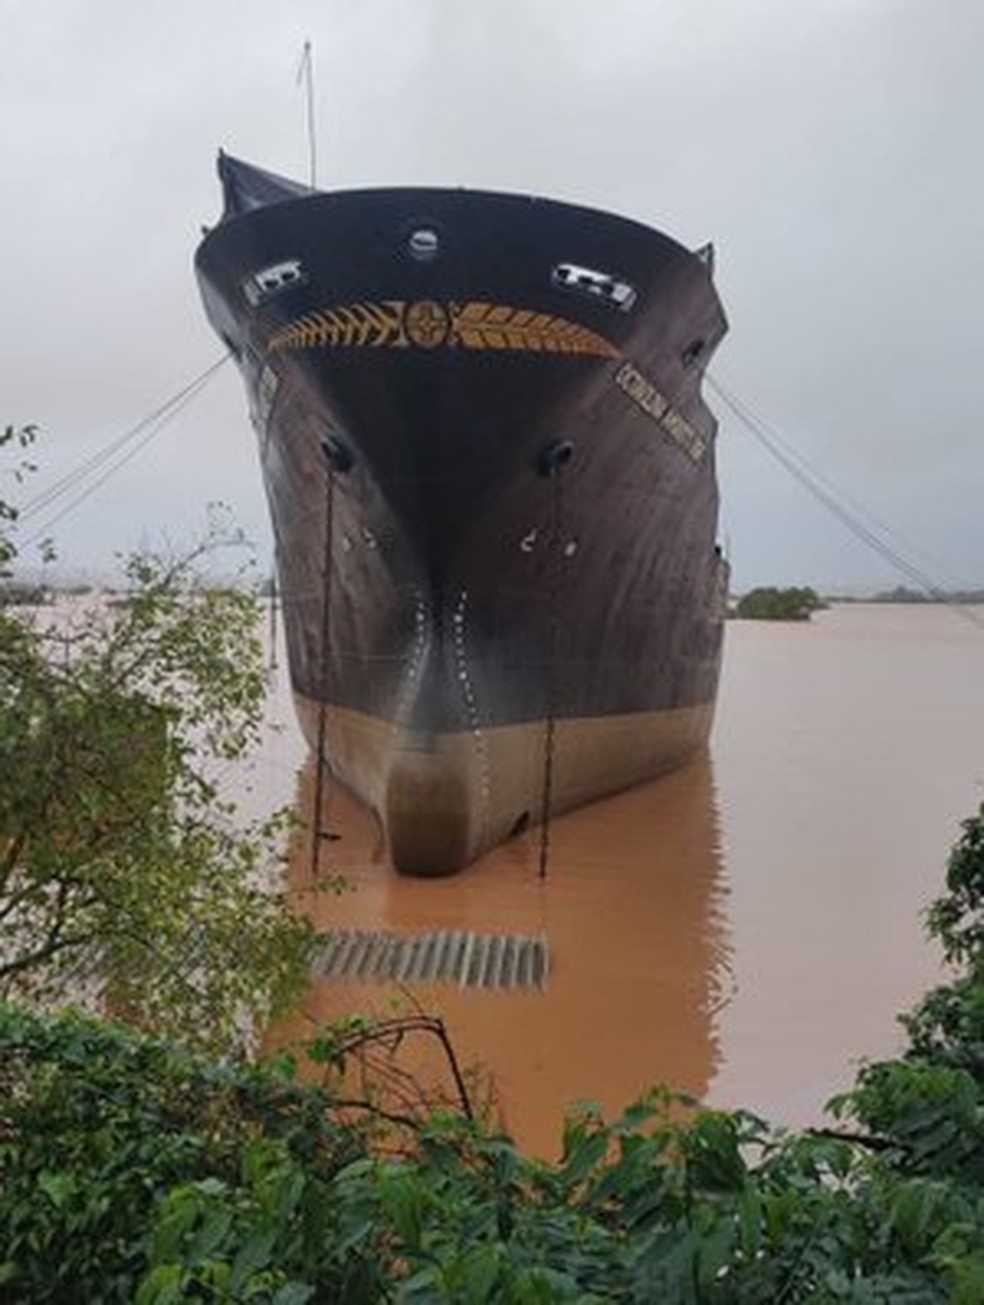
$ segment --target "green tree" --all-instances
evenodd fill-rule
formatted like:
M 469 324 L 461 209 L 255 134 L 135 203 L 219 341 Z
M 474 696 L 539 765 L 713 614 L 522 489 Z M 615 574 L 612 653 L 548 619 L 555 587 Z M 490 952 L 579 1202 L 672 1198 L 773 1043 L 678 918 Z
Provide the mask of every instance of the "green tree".
M 792 620 L 808 620 L 814 611 L 822 609 L 825 604 L 811 587 L 794 587 L 782 589 L 774 587 L 759 587 L 742 596 L 736 605 L 734 613 L 737 617 L 745 619 Z
M 958 968 L 952 980 L 931 990 L 902 1022 L 909 1036 L 909 1048 L 901 1060 L 873 1064 L 862 1070 L 856 1090 L 839 1105 L 884 1139 L 900 1167 L 933 1178 L 960 1182 L 984 1209 L 984 807 L 962 823 L 962 834 L 950 853 L 946 869 L 946 891 L 928 908 L 928 930 L 942 945 L 946 960 Z M 984 1300 L 984 1270 L 982 1266 L 980 1298 Z
M 258 737 L 266 691 L 257 599 L 246 587 L 206 585 L 198 569 L 219 541 L 212 537 L 179 561 L 138 556 L 127 567 L 129 595 L 114 607 L 92 607 L 65 645 L 7 608 L 0 607 L 0 993 L 47 1003 L 68 999 L 100 1001 L 133 1025 L 224 1050 L 247 1037 L 253 1020 L 282 1008 L 305 984 L 312 938 L 310 926 L 291 915 L 279 889 L 279 863 L 288 820 L 285 813 L 248 823 L 218 793 L 219 768 L 242 760 Z M 0 506 L 0 558 L 7 566 L 17 553 L 10 533 L 16 510 Z M 7 428 L 4 444 L 22 447 L 26 438 Z
M 27 459 L 25 453 L 37 436 L 33 426 L 18 427 L 8 424 L 0 433 L 0 450 L 13 451 L 21 459 L 8 468 L 0 466 L 15 483 L 20 483 L 25 475 L 35 468 Z M 10 565 L 16 555 L 16 549 L 11 536 L 11 529 L 18 517 L 17 508 L 0 493 L 0 581 L 8 578 Z
M 362 1153 L 356 1134 L 331 1121 L 322 1094 L 293 1087 L 272 1069 L 206 1059 L 185 1049 L 69 1013 L 46 1019 L 0 1001 L 0 1300 L 69 1303 L 198 1300 L 303 1301 L 311 1293 L 275 1295 L 292 1277 L 275 1266 L 286 1264 L 326 1290 L 333 1285 L 333 1260 L 344 1284 L 347 1265 L 359 1273 L 358 1247 L 320 1249 L 334 1229 L 325 1191 L 334 1174 Z

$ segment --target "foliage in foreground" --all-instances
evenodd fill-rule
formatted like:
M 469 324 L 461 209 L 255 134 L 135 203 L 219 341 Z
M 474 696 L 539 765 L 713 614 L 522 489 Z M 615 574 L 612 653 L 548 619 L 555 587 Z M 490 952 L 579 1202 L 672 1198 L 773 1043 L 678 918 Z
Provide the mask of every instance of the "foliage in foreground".
M 523 1158 L 509 1142 L 450 1115 L 434 1115 L 421 1127 L 409 1157 L 369 1153 L 353 1125 L 333 1124 L 328 1097 L 278 1080 L 270 1071 L 219 1068 L 184 1053 L 72 1017 L 49 1023 L 7 1009 L 0 1024 L 5 1083 L 0 1282 L 11 1300 L 232 1300 L 295 1301 L 577 1301 L 980 1300 L 983 1286 L 981 1185 L 943 1165 L 929 1166 L 840 1138 L 778 1137 L 752 1116 L 704 1111 L 681 1115 L 681 1103 L 655 1095 L 609 1127 L 590 1109 L 568 1122 L 563 1163 L 553 1166 Z M 950 1108 L 939 1101 L 927 1107 L 942 1129 Z
M 248 1030 L 250 1019 L 284 1006 L 305 984 L 312 934 L 269 886 L 286 818 L 249 825 L 219 799 L 216 780 L 221 768 L 244 758 L 257 737 L 266 691 L 256 598 L 245 588 L 209 586 L 200 580 L 199 564 L 223 539 L 210 539 L 180 560 L 143 556 L 129 561 L 127 599 L 110 610 L 93 607 L 71 627 L 48 631 L 0 602 L 0 995 L 45 1004 L 70 997 L 99 999 L 130 1024 L 224 1051 Z M 0 497 L 0 576 L 17 556 L 12 534 L 18 512 Z M 0 444 L 24 452 L 34 435 L 7 427 Z
M 609 1125 L 587 1106 L 566 1124 L 563 1160 L 555 1166 L 523 1157 L 509 1141 L 449 1112 L 434 1112 L 415 1128 L 391 1130 L 388 1148 L 338 1110 L 330 1088 L 299 1087 L 270 1070 L 225 1067 L 72 1015 L 49 1021 L 9 1008 L 0 1010 L 0 1281 L 11 1300 L 135 1300 L 143 1305 L 179 1300 L 475 1302 L 964 1302 L 984 1302 L 984 1003 L 981 991 L 984 926 L 984 812 L 968 822 L 949 862 L 948 891 L 931 912 L 931 927 L 962 971 L 955 982 L 932 993 L 906 1021 L 912 1042 L 904 1058 L 864 1069 L 855 1090 L 837 1103 L 839 1129 L 782 1135 L 747 1113 L 707 1111 L 665 1094 L 654 1094 Z M 339 1072 L 337 1039 L 322 1044 L 322 1059 Z

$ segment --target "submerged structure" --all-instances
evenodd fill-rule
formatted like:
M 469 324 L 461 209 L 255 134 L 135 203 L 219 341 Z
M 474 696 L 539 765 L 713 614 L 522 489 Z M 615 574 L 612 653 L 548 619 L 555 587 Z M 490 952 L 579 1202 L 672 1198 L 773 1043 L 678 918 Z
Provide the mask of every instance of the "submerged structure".
M 717 546 L 716 422 L 701 397 L 701 375 L 727 324 L 713 285 L 711 248 L 692 252 L 650 228 L 606 213 L 532 197 L 461 190 L 401 188 L 321 193 L 222 155 L 219 164 L 225 212 L 197 249 L 196 266 L 207 315 L 243 372 L 272 518 L 293 689 L 304 731 L 338 778 L 377 811 L 396 868 L 415 874 L 449 874 L 520 828 L 673 768 L 707 739 L 717 689 L 728 570 Z

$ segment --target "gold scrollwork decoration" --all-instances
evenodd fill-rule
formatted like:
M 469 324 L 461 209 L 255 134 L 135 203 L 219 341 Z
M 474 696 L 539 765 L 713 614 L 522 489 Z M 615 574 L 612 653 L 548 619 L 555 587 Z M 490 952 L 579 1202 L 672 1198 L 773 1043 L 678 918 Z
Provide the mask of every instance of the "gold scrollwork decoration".
M 456 342 L 468 348 L 590 354 L 603 357 L 617 357 L 620 351 L 610 341 L 580 324 L 568 319 L 527 309 L 476 301 L 456 307 L 453 319 Z
M 405 308 L 404 321 L 406 332 L 412 344 L 425 349 L 439 348 L 448 339 L 450 327 L 449 314 L 442 304 L 432 301 L 417 301 L 411 303 Z
M 534 310 L 482 301 L 454 302 L 384 300 L 377 302 L 356 301 L 310 312 L 277 330 L 268 340 L 268 352 L 315 348 L 420 348 L 459 347 L 467 349 L 583 354 L 604 357 L 619 357 L 619 348 L 606 338 L 575 321 Z

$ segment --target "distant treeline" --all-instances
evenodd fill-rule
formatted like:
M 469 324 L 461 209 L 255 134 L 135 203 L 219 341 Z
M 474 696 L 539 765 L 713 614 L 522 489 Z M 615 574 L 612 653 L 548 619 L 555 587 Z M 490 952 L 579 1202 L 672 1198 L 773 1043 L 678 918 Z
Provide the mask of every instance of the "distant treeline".
M 757 587 L 739 598 L 730 611 L 730 616 L 740 619 L 799 621 L 809 620 L 813 612 L 822 609 L 827 605 L 814 589 L 807 587 L 778 588 L 774 587 Z
M 0 583 L 0 606 L 8 605 L 25 606 L 39 606 L 51 601 L 51 592 L 45 585 L 6 581 Z
M 39 606 L 51 603 L 59 596 L 84 596 L 94 592 L 94 587 L 87 583 L 63 584 L 53 584 L 8 579 L 0 581 L 0 606 L 5 605 Z
M 827 607 L 832 603 L 843 604 L 858 603 L 907 604 L 951 604 L 959 606 L 984 605 L 984 589 L 953 590 L 929 592 L 900 585 L 871 595 L 839 594 L 821 597 L 811 587 L 759 587 L 734 600 L 729 609 L 728 616 L 734 618 L 777 620 L 808 620 L 813 612 Z
M 863 601 L 898 604 L 927 603 L 941 603 L 963 605 L 984 604 L 984 589 L 940 591 L 929 593 L 923 590 L 910 589 L 904 586 L 898 586 L 890 590 L 877 593 L 871 598 Z

